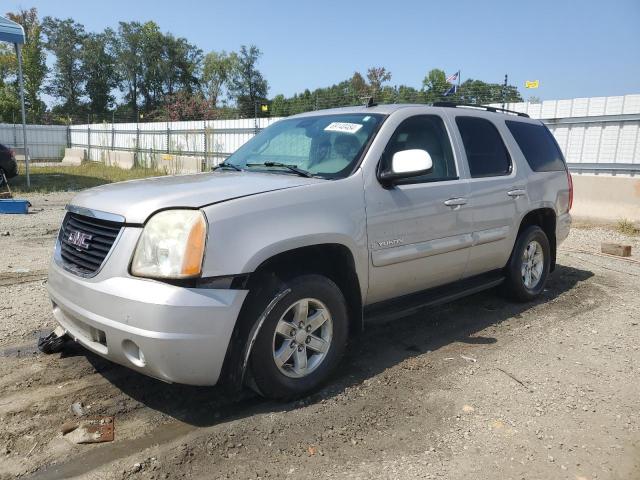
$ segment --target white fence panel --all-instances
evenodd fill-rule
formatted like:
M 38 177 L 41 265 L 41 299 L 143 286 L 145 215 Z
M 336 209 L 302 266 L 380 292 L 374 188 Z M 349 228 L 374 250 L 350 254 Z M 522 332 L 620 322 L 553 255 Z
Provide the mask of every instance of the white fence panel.
M 138 162 L 145 165 L 157 160 L 158 155 L 167 154 L 196 156 L 211 165 L 217 164 L 254 136 L 256 131 L 272 124 L 281 118 L 261 118 L 256 120 L 250 119 L 133 123 L 56 126 L 29 125 L 27 129 L 28 145 L 33 159 L 61 159 L 67 146 L 85 149 L 90 159 L 96 161 L 104 161 L 108 150 L 138 152 Z M 640 165 L 640 94 L 622 96 L 578 98 L 563 100 L 551 100 L 533 104 L 524 102 L 505 104 L 506 108 L 526 113 L 533 118 L 542 119 L 553 133 L 570 164 L 603 164 Z M 0 124 L 0 143 L 10 146 L 22 146 L 22 125 Z
M 29 153 L 32 160 L 56 160 L 62 158 L 67 142 L 67 126 L 27 125 L 27 136 Z M 0 143 L 8 146 L 21 148 L 23 145 L 23 130 L 21 124 L 0 124 Z

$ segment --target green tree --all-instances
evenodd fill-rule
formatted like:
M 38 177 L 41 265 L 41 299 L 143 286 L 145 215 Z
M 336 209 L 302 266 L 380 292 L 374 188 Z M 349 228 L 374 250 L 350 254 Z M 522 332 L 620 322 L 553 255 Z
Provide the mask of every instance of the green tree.
M 36 7 L 28 10 L 23 9 L 15 13 L 10 12 L 6 13 L 8 18 L 22 25 L 25 31 L 26 41 L 22 49 L 25 104 L 28 119 L 33 122 L 40 122 L 43 114 L 46 110 L 46 106 L 40 96 L 43 84 L 48 71 L 46 64 L 46 54 L 43 43 L 42 36 L 42 28 L 39 21 Z
M 140 93 L 142 97 L 144 110 L 148 112 L 154 109 L 158 104 L 158 100 L 162 98 L 164 69 L 165 70 L 163 49 L 164 45 L 164 39 L 159 27 L 155 22 L 150 21 L 143 24 L 140 31 L 141 35 L 141 81 L 139 85 Z
M 120 89 L 125 92 L 125 97 L 128 104 L 128 111 L 120 109 L 121 114 L 127 113 L 131 115 L 137 114 L 138 110 L 138 99 L 143 76 L 143 54 L 142 45 L 143 41 L 142 26 L 139 22 L 120 22 L 114 47 L 117 69 L 120 80 Z
M 387 70 L 383 67 L 370 67 L 367 72 L 367 77 L 371 90 L 372 95 L 376 96 L 380 93 L 383 83 L 390 81 L 392 77 L 391 72 Z
M 508 102 L 519 102 L 523 100 L 515 86 L 511 85 L 504 86 L 503 84 L 495 83 L 489 83 L 479 80 L 469 79 L 462 83 L 456 95 L 456 100 L 462 103 L 477 104 L 482 104 Z
M 170 34 L 163 35 L 164 69 L 163 73 L 164 91 L 165 95 L 171 95 L 182 90 L 191 96 L 200 84 L 199 75 L 203 59 L 203 55 L 201 50 L 188 42 L 185 38 L 179 37 L 177 38 Z
M 354 101 L 359 101 L 359 97 L 366 95 L 368 90 L 368 86 L 364 78 L 360 73 L 356 71 L 352 76 L 350 80 L 350 94 L 354 97 Z
M 396 88 L 397 94 L 396 101 L 400 103 L 427 103 L 425 92 L 417 89 L 413 87 L 404 85 L 401 85 Z
M 425 101 L 428 103 L 432 103 L 446 99 L 444 95 L 452 86 L 446 81 L 446 75 L 444 71 L 439 69 L 431 69 L 423 80 L 422 84 L 425 95 Z
M 20 118 L 20 103 L 18 93 L 13 84 L 0 81 L 0 121 L 7 123 L 13 122 Z
M 0 43 L 0 121 L 9 123 L 15 120 L 19 114 L 20 108 L 18 93 L 16 89 L 14 80 L 16 76 L 17 69 L 16 58 L 13 48 L 6 43 Z
M 90 34 L 84 39 L 82 51 L 82 66 L 86 79 L 85 91 L 89 101 L 88 106 L 91 113 L 98 114 L 106 114 L 114 103 L 113 89 L 118 86 L 118 81 L 114 51 L 115 39 L 115 33 L 110 29 L 106 29 L 104 33 L 98 34 Z
M 53 69 L 53 75 L 45 90 L 51 95 L 61 101 L 61 111 L 68 114 L 76 114 L 80 112 L 81 106 L 81 100 L 84 94 L 84 84 L 86 76 L 82 66 L 82 48 L 86 35 L 84 26 L 69 18 L 64 20 L 45 16 L 42 23 L 42 30 L 46 38 L 45 47 L 55 55 L 55 61 Z
M 268 84 L 257 67 L 258 60 L 262 54 L 259 48 L 254 45 L 247 46 L 242 45 L 239 52 L 235 70 L 229 82 L 229 89 L 236 101 L 241 115 L 248 116 L 253 116 L 257 103 L 265 100 L 268 90 Z
M 207 54 L 204 58 L 204 63 L 201 81 L 201 86 L 205 96 L 212 107 L 216 107 L 221 98 L 226 87 L 228 89 L 229 82 L 233 74 L 238 69 L 238 58 L 235 52 L 228 54 L 224 51 L 219 52 L 213 51 Z

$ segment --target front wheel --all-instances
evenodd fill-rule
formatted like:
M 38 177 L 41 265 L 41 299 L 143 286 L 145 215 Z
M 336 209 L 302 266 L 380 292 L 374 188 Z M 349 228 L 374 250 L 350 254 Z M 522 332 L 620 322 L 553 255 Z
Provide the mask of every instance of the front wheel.
M 265 299 L 264 321 L 256 339 L 251 355 L 250 365 L 253 379 L 260 392 L 266 397 L 278 399 L 291 399 L 308 394 L 321 386 L 338 364 L 345 350 L 348 333 L 348 311 L 344 296 L 334 282 L 324 276 L 311 274 L 297 276 L 283 282 L 279 288 Z
M 517 300 L 525 302 L 534 300 L 541 294 L 545 286 L 550 269 L 550 250 L 549 241 L 544 231 L 539 227 L 534 225 L 527 228 L 519 234 L 506 271 L 505 287 L 510 295 Z

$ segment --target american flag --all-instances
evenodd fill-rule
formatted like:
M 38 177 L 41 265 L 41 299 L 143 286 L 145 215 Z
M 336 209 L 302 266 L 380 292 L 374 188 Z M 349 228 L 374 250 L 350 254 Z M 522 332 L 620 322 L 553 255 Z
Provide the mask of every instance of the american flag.
M 452 84 L 457 81 L 460 73 L 460 71 L 459 71 L 455 73 L 446 78 L 446 80 L 447 82 Z

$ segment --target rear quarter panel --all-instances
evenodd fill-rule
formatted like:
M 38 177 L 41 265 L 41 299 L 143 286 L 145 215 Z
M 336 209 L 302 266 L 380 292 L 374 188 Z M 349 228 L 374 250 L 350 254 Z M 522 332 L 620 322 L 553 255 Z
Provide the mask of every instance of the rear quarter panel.
M 523 215 L 533 210 L 545 208 L 552 209 L 556 215 L 556 239 L 558 244 L 565 239 L 568 234 L 571 221 L 571 217 L 569 213 L 569 204 L 570 194 L 567 170 L 543 172 L 537 172 L 532 170 L 517 143 L 505 124 L 505 141 L 508 141 L 510 150 L 515 154 L 520 168 L 526 171 L 526 186 L 528 202 L 528 209 Z M 517 118 L 524 123 L 542 124 L 537 120 Z M 523 217 L 517 220 L 519 225 Z
M 525 169 L 527 178 L 527 190 L 530 206 L 530 210 L 541 208 L 549 208 L 553 209 L 558 217 L 568 213 L 569 209 L 569 186 L 566 170 L 545 172 L 537 172 L 532 170 L 514 138 L 505 124 L 503 129 L 505 140 L 508 141 L 510 150 L 516 154 L 519 168 Z M 543 124 L 538 120 L 525 118 L 508 119 L 538 125 Z

